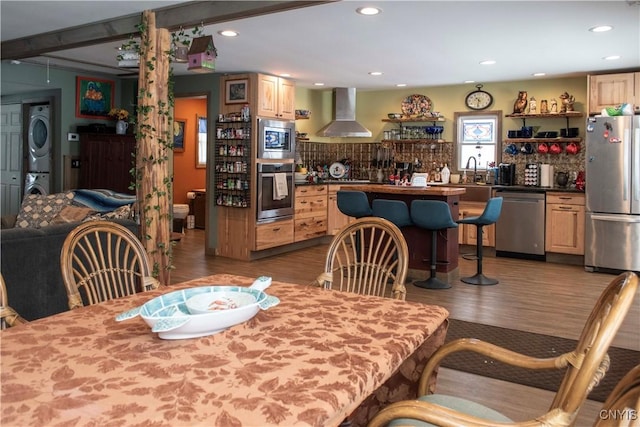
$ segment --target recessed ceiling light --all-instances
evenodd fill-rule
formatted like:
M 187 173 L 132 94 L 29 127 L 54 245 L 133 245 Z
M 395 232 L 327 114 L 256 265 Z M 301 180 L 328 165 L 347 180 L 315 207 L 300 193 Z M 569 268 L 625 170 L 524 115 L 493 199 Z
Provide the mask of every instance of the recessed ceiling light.
M 383 74 L 382 72 L 377 71 L 373 71 L 368 73 L 369 74 L 373 76 L 379 76 Z
M 603 25 L 601 26 L 596 26 L 589 29 L 589 31 L 596 33 L 609 31 L 613 29 L 613 27 L 608 25 Z
M 283 73 L 279 75 L 282 77 L 290 77 L 291 75 L 287 73 Z
M 219 34 L 226 37 L 234 37 L 238 36 L 239 33 L 235 31 L 231 30 L 222 30 L 217 32 Z
M 405 87 L 408 85 L 404 83 L 400 83 L 395 85 L 397 86 L 395 87 Z
M 537 73 L 536 73 L 531 74 L 535 77 L 545 76 L 547 74 L 543 72 L 539 72 Z
M 324 86 L 325 84 L 321 82 L 318 82 L 314 83 L 314 86 Z
M 463 82 L 468 84 L 471 83 L 475 83 L 475 81 L 473 80 L 467 80 L 465 81 Z
M 21 63 L 21 61 L 17 60 L 11 60 L 11 64 L 14 65 L 20 65 Z
M 607 56 L 602 59 L 606 60 L 617 60 L 621 58 L 619 55 L 610 55 L 612 56 Z
M 485 60 L 480 62 L 480 65 L 492 65 L 496 63 L 496 61 L 494 60 Z
M 355 10 L 358 14 L 370 16 L 379 14 L 381 11 L 381 9 L 374 7 L 362 7 Z

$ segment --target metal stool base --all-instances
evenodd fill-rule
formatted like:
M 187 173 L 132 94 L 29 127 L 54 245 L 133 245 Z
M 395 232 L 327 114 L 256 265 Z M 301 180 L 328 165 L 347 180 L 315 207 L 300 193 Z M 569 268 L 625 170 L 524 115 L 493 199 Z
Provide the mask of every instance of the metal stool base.
M 451 288 L 451 285 L 440 280 L 434 277 L 431 277 L 425 280 L 413 282 L 415 286 L 426 289 L 446 289 Z
M 460 280 L 465 283 L 473 285 L 485 286 L 498 284 L 500 282 L 496 279 L 485 277 L 481 272 L 473 276 L 461 278 Z

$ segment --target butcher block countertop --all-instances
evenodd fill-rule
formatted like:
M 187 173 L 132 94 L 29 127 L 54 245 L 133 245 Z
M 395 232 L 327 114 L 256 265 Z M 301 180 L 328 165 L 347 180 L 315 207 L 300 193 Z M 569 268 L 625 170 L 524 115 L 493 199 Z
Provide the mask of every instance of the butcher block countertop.
M 440 196 L 444 197 L 464 194 L 467 190 L 462 187 L 450 187 L 438 186 L 420 187 L 368 184 L 370 185 L 350 185 L 348 189 L 351 191 L 362 191 L 366 193 L 379 193 L 405 195 L 415 195 L 419 196 L 423 195 Z

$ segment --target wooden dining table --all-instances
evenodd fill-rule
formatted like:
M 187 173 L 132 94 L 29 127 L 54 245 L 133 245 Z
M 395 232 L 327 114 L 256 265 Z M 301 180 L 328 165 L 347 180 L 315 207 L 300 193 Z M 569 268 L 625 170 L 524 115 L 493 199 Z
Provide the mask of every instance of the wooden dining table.
M 1 426 L 122 426 L 126 425 L 181 426 L 337 426 L 347 418 L 355 425 L 363 425 L 383 406 L 394 401 L 415 397 L 418 378 L 427 359 L 444 341 L 448 325 L 448 312 L 444 307 L 323 289 L 311 286 L 274 281 L 265 292 L 280 298 L 280 304 L 260 312 L 250 320 L 213 335 L 183 340 L 162 340 L 138 317 L 120 322 L 115 321 L 116 315 L 146 302 L 156 296 L 179 289 L 215 285 L 249 285 L 253 279 L 223 274 L 205 277 L 175 285 L 62 313 L 2 331 L 0 335 Z

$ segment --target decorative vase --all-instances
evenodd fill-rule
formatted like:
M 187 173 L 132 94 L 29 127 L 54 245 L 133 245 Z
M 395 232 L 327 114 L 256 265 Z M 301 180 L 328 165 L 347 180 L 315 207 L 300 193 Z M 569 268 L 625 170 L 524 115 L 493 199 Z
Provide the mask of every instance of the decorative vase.
M 122 135 L 126 134 L 127 129 L 128 127 L 128 123 L 122 120 L 118 120 L 116 123 L 116 134 Z

